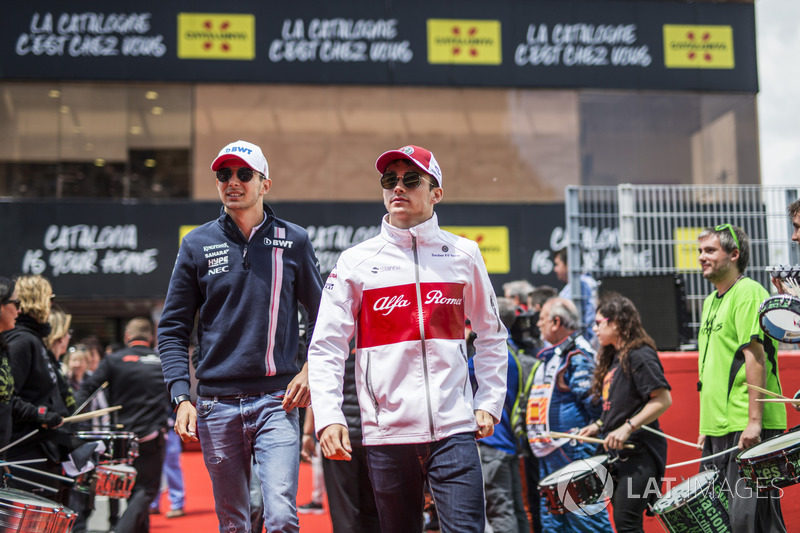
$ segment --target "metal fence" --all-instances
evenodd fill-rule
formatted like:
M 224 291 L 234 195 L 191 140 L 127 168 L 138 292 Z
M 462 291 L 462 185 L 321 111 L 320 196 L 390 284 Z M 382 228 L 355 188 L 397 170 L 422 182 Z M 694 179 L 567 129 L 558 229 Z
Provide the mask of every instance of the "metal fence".
M 611 276 L 677 275 L 682 282 L 685 296 L 689 335 L 686 348 L 696 344 L 703 301 L 714 287 L 703 278 L 698 262 L 697 237 L 702 229 L 725 223 L 741 226 L 751 240 L 751 257 L 746 273 L 773 293 L 766 267 L 781 264 L 800 264 L 800 247 L 791 246 L 792 225 L 785 208 L 800 194 L 800 188 L 755 186 L 640 186 L 624 184 L 614 187 L 568 187 L 566 191 L 566 224 L 569 237 L 568 259 L 570 281 L 583 272 L 588 273 L 598 280 Z

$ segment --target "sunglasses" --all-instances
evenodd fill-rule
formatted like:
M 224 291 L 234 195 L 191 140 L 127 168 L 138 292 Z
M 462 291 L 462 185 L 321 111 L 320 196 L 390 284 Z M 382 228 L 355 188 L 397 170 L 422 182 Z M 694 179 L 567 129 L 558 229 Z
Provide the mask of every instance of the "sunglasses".
M 715 227 L 715 231 L 723 231 L 727 229 L 732 237 L 735 244 L 737 250 L 740 249 L 739 241 L 734 230 L 732 225 L 728 223 L 722 224 Z
M 383 189 L 393 189 L 397 184 L 401 179 L 403 186 L 407 189 L 415 189 L 419 187 L 423 181 L 427 183 L 427 182 L 419 172 L 413 171 L 405 173 L 402 178 L 398 176 L 396 172 L 387 172 L 382 175 L 380 182 Z
M 603 323 L 605 323 L 609 321 L 609 318 L 602 318 L 598 320 L 595 320 L 595 325 L 596 327 L 600 327 Z
M 245 183 L 251 181 L 256 174 L 261 175 L 261 173 L 246 167 L 241 167 L 236 170 L 236 175 L 239 180 L 240 181 Z M 233 176 L 233 170 L 227 166 L 216 171 L 216 176 L 217 180 L 223 183 L 228 182 Z
M 19 299 L 9 299 L 2 301 L 2 305 L 11 304 L 13 304 L 16 308 L 18 310 L 20 309 L 21 303 Z

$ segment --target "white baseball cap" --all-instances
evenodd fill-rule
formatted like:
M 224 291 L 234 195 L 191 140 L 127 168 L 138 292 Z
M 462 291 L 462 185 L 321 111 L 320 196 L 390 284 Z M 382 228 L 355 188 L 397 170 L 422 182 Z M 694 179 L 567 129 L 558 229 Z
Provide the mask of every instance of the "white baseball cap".
M 218 155 L 212 163 L 211 168 L 214 171 L 219 170 L 224 162 L 232 159 L 238 160 L 248 167 L 262 174 L 269 179 L 269 171 L 267 161 L 260 147 L 252 143 L 242 140 L 238 140 L 227 145 L 221 149 Z

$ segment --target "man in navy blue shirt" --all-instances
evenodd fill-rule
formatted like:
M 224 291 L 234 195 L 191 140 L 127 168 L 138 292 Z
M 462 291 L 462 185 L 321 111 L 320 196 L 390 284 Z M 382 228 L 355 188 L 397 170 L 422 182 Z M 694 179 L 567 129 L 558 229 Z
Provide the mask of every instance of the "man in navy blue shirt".
M 263 201 L 272 184 L 266 159 L 258 146 L 242 140 L 225 145 L 211 165 L 223 207 L 220 218 L 198 227 L 183 238 L 171 279 L 158 331 L 159 349 L 165 378 L 176 414 L 175 432 L 185 441 L 200 441 L 205 463 L 211 477 L 220 531 L 248 531 L 250 527 L 249 484 L 252 461 L 261 484 L 267 531 L 299 531 L 295 500 L 299 471 L 299 425 L 297 407 L 306 407 L 310 401 L 306 364 L 299 365 L 298 303 L 304 306 L 308 314 L 307 338 L 312 334 L 322 288 L 317 259 L 305 229 L 278 218 Z M 189 341 L 197 313 L 199 356 L 196 370 L 198 399 L 196 409 L 189 400 Z

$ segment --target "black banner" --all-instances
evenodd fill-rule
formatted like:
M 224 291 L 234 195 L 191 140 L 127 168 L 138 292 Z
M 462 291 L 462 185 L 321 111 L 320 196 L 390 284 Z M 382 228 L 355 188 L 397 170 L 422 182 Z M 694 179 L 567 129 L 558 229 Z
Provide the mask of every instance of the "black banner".
M 0 23 L 0 79 L 363 84 L 400 85 L 601 88 L 757 92 L 754 4 L 606 1 L 495 1 L 467 0 L 460 2 L 410 0 L 402 3 L 359 0 L 345 3 L 295 3 L 251 0 L 224 4 L 203 0 L 165 2 L 120 0 L 111 4 L 77 0 L 68 3 L 49 1 L 9 4 Z
M 216 202 L 115 203 L 105 202 L 28 201 L 3 203 L 0 209 L 0 226 L 7 229 L 0 234 L 0 276 L 34 273 L 49 277 L 59 297 L 77 300 L 104 299 L 162 299 L 165 295 L 181 236 L 193 228 L 219 216 L 220 204 Z M 478 241 L 496 290 L 501 294 L 503 282 L 524 278 L 537 285 L 545 283 L 561 288 L 552 271 L 552 253 L 566 244 L 563 204 L 503 205 L 439 205 L 435 208 L 443 228 Z M 301 225 L 308 230 L 324 274 L 331 270 L 341 251 L 377 234 L 385 211 L 382 203 L 271 203 L 278 216 Z M 619 253 L 616 236 L 587 236 L 596 246 L 598 263 L 612 264 Z

